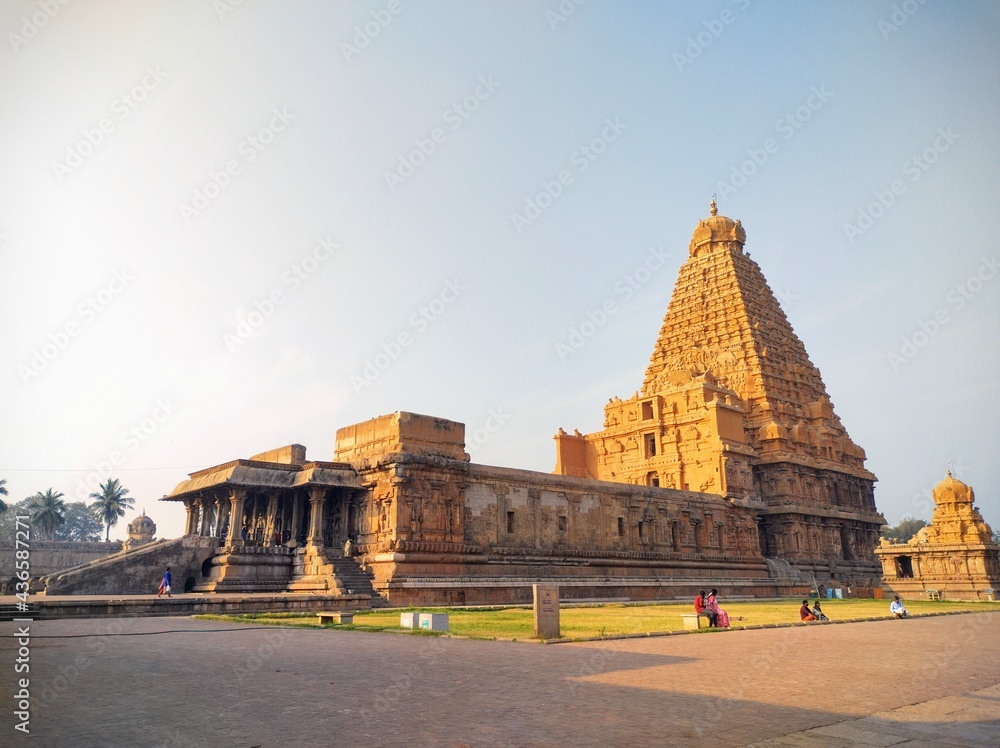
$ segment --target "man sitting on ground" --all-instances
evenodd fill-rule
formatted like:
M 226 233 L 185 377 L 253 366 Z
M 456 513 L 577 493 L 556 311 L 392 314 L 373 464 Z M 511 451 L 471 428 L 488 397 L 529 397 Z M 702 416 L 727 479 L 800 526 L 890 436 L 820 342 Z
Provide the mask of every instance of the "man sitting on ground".
M 710 627 L 715 627 L 717 624 L 717 617 L 714 612 L 706 608 L 705 593 L 702 589 L 694 600 L 694 607 L 696 612 L 699 616 L 703 615 L 708 618 Z
M 802 605 L 800 609 L 800 617 L 802 621 L 814 621 L 818 620 L 816 616 L 815 617 L 809 607 L 808 600 L 803 600 Z
M 894 596 L 893 600 L 890 606 L 890 611 L 894 616 L 896 618 L 903 618 L 908 616 L 908 613 L 900 600 L 898 596 Z
M 824 621 L 829 620 L 822 611 L 821 606 L 819 600 L 813 604 L 812 613 L 818 621 Z

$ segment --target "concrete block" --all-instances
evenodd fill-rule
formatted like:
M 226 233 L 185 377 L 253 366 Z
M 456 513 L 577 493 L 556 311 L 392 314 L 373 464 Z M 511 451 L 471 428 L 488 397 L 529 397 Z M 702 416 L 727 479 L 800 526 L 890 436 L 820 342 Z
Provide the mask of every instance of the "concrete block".
M 438 631 L 449 631 L 449 618 L 448 614 L 432 613 L 419 613 L 419 629 Z

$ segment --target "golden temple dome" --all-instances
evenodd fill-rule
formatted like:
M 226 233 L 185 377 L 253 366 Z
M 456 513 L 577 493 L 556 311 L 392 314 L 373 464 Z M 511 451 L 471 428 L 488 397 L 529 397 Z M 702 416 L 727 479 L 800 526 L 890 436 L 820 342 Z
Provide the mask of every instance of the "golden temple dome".
M 689 247 L 689 253 L 694 256 L 702 246 L 712 244 L 734 242 L 739 244 L 741 248 L 746 242 L 746 233 L 739 220 L 735 221 L 725 216 L 718 215 L 718 210 L 714 197 L 710 206 L 710 217 L 700 220 L 694 231 Z

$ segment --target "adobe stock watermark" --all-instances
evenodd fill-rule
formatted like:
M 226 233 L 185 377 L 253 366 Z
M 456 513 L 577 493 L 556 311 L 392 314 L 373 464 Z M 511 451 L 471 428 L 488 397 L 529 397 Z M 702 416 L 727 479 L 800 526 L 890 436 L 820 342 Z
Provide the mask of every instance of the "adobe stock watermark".
M 897 198 L 906 193 L 908 187 L 901 179 L 895 179 L 884 189 L 873 192 L 874 201 L 859 209 L 856 221 L 852 223 L 844 223 L 843 228 L 849 243 L 853 244 L 856 238 L 862 235 L 895 204 Z M 902 166 L 902 174 L 909 177 L 910 184 L 916 183 L 939 159 L 941 155 L 949 151 L 954 144 L 961 136 L 953 132 L 950 126 L 945 128 L 938 128 L 937 135 L 931 144 L 920 153 L 912 156 Z
M 379 720 L 385 713 L 396 711 L 396 705 L 401 701 L 410 699 L 415 685 L 421 682 L 427 669 L 438 661 L 446 647 L 450 646 L 445 639 L 435 637 L 422 640 L 415 657 L 408 657 L 401 671 L 392 675 L 391 682 L 373 700 L 371 709 L 363 708 L 358 712 L 366 726 Z
M 269 632 L 264 635 L 264 643 L 253 649 L 240 647 L 242 654 L 237 656 L 240 661 L 233 665 L 232 670 L 237 682 L 241 683 L 251 677 L 278 654 L 280 649 L 284 646 L 288 638 L 288 632 L 279 630 Z
M 425 163 L 449 137 L 449 133 L 459 130 L 465 123 L 493 94 L 501 84 L 493 79 L 492 75 L 478 77 L 478 85 L 470 94 L 446 109 L 442 116 L 443 127 L 434 127 L 425 138 L 414 139 L 415 148 L 407 154 L 398 156 L 397 168 L 393 171 L 384 171 L 384 177 L 391 193 L 415 174 L 416 170 Z
M 224 20 L 226 16 L 234 12 L 244 4 L 245 0 L 213 0 L 213 9 L 215 10 L 219 20 Z
M 645 260 L 613 285 L 614 295 L 607 298 L 596 309 L 588 310 L 583 321 L 569 328 L 566 339 L 558 341 L 555 345 L 555 350 L 562 361 L 575 354 L 607 324 L 611 317 L 620 311 L 623 304 L 627 303 L 666 263 L 668 255 L 661 247 L 654 247 L 649 249 Z
M 381 344 L 379 353 L 365 360 L 361 375 L 353 374 L 350 379 L 354 392 L 359 393 L 372 384 L 401 356 L 404 349 L 408 348 L 438 320 L 452 304 L 456 302 L 467 289 L 457 278 L 445 282 L 441 291 L 429 302 L 417 308 L 408 318 L 408 327 L 400 331 L 387 342 Z
M 895 32 L 900 30 L 921 7 L 926 4 L 927 0 L 903 0 L 903 2 L 897 4 L 893 4 L 892 11 L 887 19 L 879 19 L 876 25 L 882 36 L 883 40 L 888 40 L 890 35 Z
M 916 511 L 916 516 L 920 518 L 932 517 L 936 504 L 933 499 L 933 488 L 939 483 L 939 478 L 934 484 L 926 485 L 911 497 L 911 503 Z M 963 463 L 960 458 L 955 462 L 949 461 L 948 468 L 954 477 L 964 482 L 968 482 L 968 475 L 971 471 L 972 467 Z
M 278 134 L 284 132 L 296 116 L 288 112 L 286 107 L 273 109 L 269 123 L 239 143 L 236 150 L 241 159 L 232 159 L 227 161 L 220 171 L 211 171 L 202 186 L 193 192 L 190 204 L 181 202 L 178 207 L 181 216 L 187 224 L 203 212 L 232 182 L 233 178 L 241 174 L 243 166 L 252 163 L 276 138 Z
M 286 302 L 289 294 L 298 290 L 302 284 L 315 274 L 340 246 L 329 237 L 320 237 L 310 253 L 284 271 L 281 277 L 282 285 L 275 287 L 262 299 L 254 299 L 251 310 L 239 312 L 234 332 L 225 332 L 223 338 L 228 351 L 232 353 L 239 349 L 252 335 L 274 316 L 280 306 Z
M 118 446 L 110 450 L 105 458 L 91 463 L 93 470 L 84 477 L 78 479 L 75 488 L 75 496 L 78 501 L 87 501 L 91 492 L 99 491 L 101 484 L 113 476 L 116 469 L 120 469 L 127 463 L 127 455 L 133 455 L 145 445 L 177 411 L 178 407 L 170 397 L 158 397 L 148 415 L 131 424 L 120 436 Z
M 346 60 L 350 62 L 372 43 L 392 22 L 394 18 L 402 12 L 403 6 L 400 0 L 389 0 L 384 9 L 370 11 L 371 20 L 359 26 L 355 26 L 353 35 L 350 43 L 340 42 L 340 49 Z
M 672 58 L 679 72 L 691 65 L 722 35 L 727 27 L 736 21 L 739 16 L 727 7 L 721 11 L 718 18 L 703 22 L 704 30 L 699 32 L 694 36 L 687 36 L 684 54 L 673 52 Z M 751 0 L 731 0 L 740 12 L 744 12 L 751 4 Z
M 30 41 L 37 37 L 41 30 L 47 26 L 60 12 L 63 7 L 69 4 L 72 0 L 38 0 L 39 10 L 30 15 L 21 17 L 20 33 L 9 32 L 7 37 L 12 49 L 16 53 Z
M 747 149 L 748 159 L 739 164 L 733 166 L 729 181 L 717 181 L 716 190 L 720 198 L 735 193 L 780 150 L 781 142 L 775 138 L 769 137 L 764 140 L 760 147 Z M 777 120 L 774 127 L 775 132 L 785 141 L 789 141 L 834 94 L 823 84 L 818 87 L 813 86 L 803 103 Z
M 510 414 L 506 413 L 503 407 L 498 407 L 489 410 L 481 426 L 476 427 L 471 433 L 467 432 L 466 439 L 466 450 L 479 448 L 489 442 L 493 435 L 499 432 L 510 419 Z
M 541 191 L 532 197 L 525 197 L 523 213 L 512 212 L 510 216 L 512 223 L 518 234 L 533 223 L 564 193 L 565 189 L 574 183 L 576 176 L 586 171 L 628 127 L 617 117 L 605 119 L 605 126 L 597 137 L 573 151 L 569 158 L 570 166 L 576 168 L 560 170 L 554 179 L 550 181 L 545 180 L 541 182 Z
M 25 385 L 29 384 L 57 358 L 69 345 L 71 341 L 82 333 L 134 280 L 127 267 L 112 272 L 111 278 L 100 290 L 89 296 L 76 307 L 74 317 L 69 320 L 60 328 L 48 334 L 46 342 L 31 351 L 26 364 L 19 364 L 17 368 L 18 373 Z
M 1000 271 L 1000 259 L 995 255 L 989 258 L 982 257 L 979 267 L 964 282 L 957 284 L 949 290 L 945 296 L 945 303 L 938 307 L 928 318 L 920 320 L 917 330 L 901 339 L 900 349 L 888 352 L 887 359 L 894 373 L 907 364 L 940 333 L 940 331 L 954 319 L 953 315 L 963 309 Z
M 66 176 L 79 166 L 103 144 L 107 136 L 115 131 L 116 123 L 126 120 L 151 93 L 157 89 L 168 75 L 157 65 L 145 68 L 145 73 L 141 80 L 124 93 L 112 100 L 110 107 L 113 116 L 102 117 L 93 128 L 87 128 L 81 131 L 81 137 L 74 143 L 66 148 L 65 159 L 61 162 L 55 159 L 52 163 L 52 169 L 59 182 L 63 182 Z
M 587 0 L 561 0 L 554 9 L 551 8 L 546 11 L 545 16 L 549 24 L 551 30 L 555 30 L 561 24 L 566 22 L 577 10 Z

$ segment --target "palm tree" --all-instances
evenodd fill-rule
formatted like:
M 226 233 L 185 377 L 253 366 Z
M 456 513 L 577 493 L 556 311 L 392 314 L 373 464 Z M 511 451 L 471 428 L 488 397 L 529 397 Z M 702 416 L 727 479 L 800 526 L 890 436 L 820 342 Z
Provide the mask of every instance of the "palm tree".
M 43 493 L 39 492 L 31 498 L 28 507 L 31 512 L 31 523 L 42 531 L 43 536 L 50 538 L 56 528 L 64 524 L 66 507 L 62 499 L 63 494 L 50 488 Z
M 6 483 L 6 479 L 0 479 L 0 496 L 8 496 L 8 490 L 5 485 Z M 7 510 L 7 506 L 5 502 L 0 498 L 0 514 L 4 514 Z
M 128 496 L 129 490 L 121 486 L 118 480 L 112 478 L 99 486 L 100 492 L 91 493 L 89 498 L 96 500 L 89 507 L 106 527 L 106 537 L 105 542 L 109 542 L 110 530 L 127 511 L 134 509 L 134 499 Z

